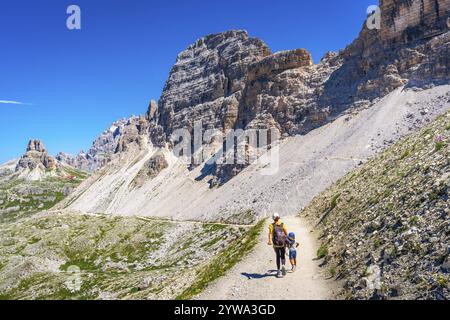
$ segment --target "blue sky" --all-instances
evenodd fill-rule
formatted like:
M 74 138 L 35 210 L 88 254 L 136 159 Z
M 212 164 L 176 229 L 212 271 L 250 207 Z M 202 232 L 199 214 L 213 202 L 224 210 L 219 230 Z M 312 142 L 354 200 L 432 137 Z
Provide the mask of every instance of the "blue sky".
M 150 100 L 159 98 L 165 81 L 178 53 L 201 36 L 231 29 L 245 29 L 253 36 L 261 38 L 275 51 L 298 48 L 307 48 L 317 62 L 326 51 L 342 49 L 358 35 L 364 20 L 367 7 L 372 4 L 377 4 L 377 0 L 323 0 L 319 1 L 285 0 L 274 1 L 258 0 L 194 0 L 190 1 L 170 0 L 94 0 L 27 0 L 2 0 L 0 6 L 0 163 L 19 156 L 23 153 L 29 138 L 38 138 L 43 140 L 52 155 L 60 151 L 73 153 L 88 149 L 95 137 L 117 119 L 144 113 Z M 74 3 L 81 8 L 82 29 L 70 31 L 66 27 L 66 8 Z

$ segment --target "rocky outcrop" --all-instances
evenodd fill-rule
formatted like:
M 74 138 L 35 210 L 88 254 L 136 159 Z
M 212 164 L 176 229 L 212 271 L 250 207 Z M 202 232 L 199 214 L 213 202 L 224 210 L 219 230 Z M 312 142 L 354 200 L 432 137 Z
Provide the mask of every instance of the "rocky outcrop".
M 328 53 L 317 65 L 313 65 L 311 57 L 305 49 L 299 49 L 271 54 L 269 49 L 262 41 L 248 37 L 246 31 L 231 31 L 202 38 L 179 55 L 167 82 L 160 100 L 158 122 L 162 129 L 154 131 L 153 137 L 158 139 L 158 146 L 163 141 L 168 141 L 168 134 L 179 128 L 192 128 L 195 121 L 202 118 L 205 130 L 213 128 L 223 130 L 254 126 L 255 121 L 261 126 L 261 118 L 269 119 L 268 125 L 277 127 L 284 135 L 302 134 L 325 123 L 354 103 L 363 100 L 370 100 L 382 96 L 403 85 L 422 82 L 448 81 L 449 60 L 447 20 L 449 16 L 448 2 L 444 0 L 434 1 L 421 1 L 417 0 L 393 1 L 385 0 L 380 3 L 382 18 L 380 30 L 369 30 L 365 25 L 358 38 L 339 54 Z M 164 131 L 165 140 L 159 136 Z
M 334 69 L 327 64 L 328 60 L 322 60 L 321 64 L 314 66 L 310 54 L 303 49 L 279 52 L 251 65 L 247 77 L 246 85 L 239 109 L 239 127 L 246 128 L 276 128 L 283 134 L 291 135 L 306 132 L 324 123 L 329 115 L 329 109 L 322 110 L 310 102 L 318 94 L 318 90 Z
M 26 169 L 33 170 L 38 168 L 52 170 L 56 168 L 57 164 L 54 158 L 48 155 L 48 153 L 43 143 L 39 140 L 30 140 L 27 147 L 26 152 L 20 159 L 17 164 L 16 168 L 16 172 Z
M 143 116 L 138 117 L 134 117 L 130 118 L 124 127 L 118 139 L 116 147 L 114 152 L 117 153 L 125 152 L 134 146 L 138 147 L 147 142 L 146 136 L 148 132 L 149 124 L 147 118 Z
M 161 140 L 161 133 L 165 134 L 166 140 L 170 142 L 170 134 L 178 128 L 193 128 L 194 122 L 202 118 L 204 129 L 232 127 L 237 111 L 237 101 L 239 101 L 244 88 L 247 69 L 250 64 L 262 59 L 270 54 L 269 48 L 261 40 L 249 37 L 246 31 L 232 31 L 211 35 L 202 38 L 178 55 L 177 60 L 170 73 L 159 102 L 158 124 L 162 129 L 155 129 L 152 141 L 158 145 Z
M 276 128 L 282 136 L 302 134 L 327 123 L 347 109 L 383 96 L 402 86 L 421 86 L 433 83 L 448 83 L 450 66 L 449 57 L 449 36 L 445 22 L 448 17 L 448 4 L 444 1 L 381 1 L 382 21 L 380 30 L 370 30 L 365 26 L 356 40 L 339 54 L 329 53 L 315 66 L 309 53 L 303 49 L 272 53 L 262 41 L 250 39 L 245 31 L 231 31 L 202 38 L 179 55 L 167 82 L 159 103 L 158 122 L 151 134 L 152 140 L 157 146 L 172 145 L 169 134 L 180 127 L 192 131 L 194 121 L 203 120 L 203 129 L 218 129 L 225 132 L 229 129 Z M 215 168 L 216 175 L 238 174 L 238 166 Z M 220 181 L 227 181 L 227 177 L 218 177 Z M 240 62 L 237 67 L 236 60 L 239 56 Z M 416 10 L 422 6 L 424 10 Z M 411 30 L 415 30 L 414 37 Z
M 343 60 L 342 66 L 332 74 L 326 84 L 324 93 L 320 98 L 322 104 L 338 104 L 346 108 L 358 100 L 371 100 L 385 95 L 394 89 L 403 85 L 416 86 L 426 86 L 432 84 L 440 84 L 449 82 L 450 61 L 449 56 L 450 36 L 449 29 L 446 23 L 450 15 L 449 1 L 443 0 L 404 0 L 398 1 L 380 0 L 381 14 L 381 29 L 369 30 L 365 24 L 359 37 L 340 54 Z
M 39 140 L 30 140 L 27 146 L 26 152 L 32 152 L 34 151 L 38 153 L 45 153 L 47 152 L 43 143 Z
M 132 185 L 135 187 L 140 187 L 147 181 L 157 176 L 162 170 L 166 169 L 169 165 L 164 154 L 162 152 L 158 152 L 152 156 L 148 161 L 146 161 L 143 167 L 135 177 L 133 180 Z
M 192 133 L 196 121 L 201 120 L 203 130 L 216 129 L 226 133 L 228 129 L 274 128 L 283 133 L 293 134 L 300 132 L 307 132 L 309 128 L 322 124 L 327 117 L 323 110 L 307 110 L 304 105 L 312 91 L 308 87 L 311 82 L 321 82 L 330 72 L 320 73 L 319 77 L 310 76 L 306 69 L 313 67 L 311 56 L 306 50 L 300 49 L 272 54 L 266 45 L 260 40 L 250 38 L 246 31 L 230 31 L 202 38 L 178 55 L 177 61 L 170 74 L 157 108 L 153 104 L 147 114 L 148 121 L 157 118 L 157 122 L 150 125 L 150 137 L 154 145 L 163 148 L 167 142 L 170 147 L 176 142 L 169 136 L 178 129 L 186 129 Z M 238 167 L 224 169 L 220 166 L 223 172 L 239 172 Z M 304 121 L 297 126 L 300 118 Z M 219 180 L 227 181 L 230 177 Z

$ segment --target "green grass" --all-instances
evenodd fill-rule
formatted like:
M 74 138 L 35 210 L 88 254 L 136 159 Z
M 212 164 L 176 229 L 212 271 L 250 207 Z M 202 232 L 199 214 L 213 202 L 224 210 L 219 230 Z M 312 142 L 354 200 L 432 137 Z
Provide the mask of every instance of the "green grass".
M 429 193 L 428 196 L 429 200 L 432 201 L 433 201 L 439 198 L 439 194 L 433 191 Z
M 258 241 L 258 237 L 264 226 L 265 220 L 261 220 L 241 237 L 232 242 L 227 249 L 226 249 L 217 256 L 208 264 L 198 271 L 197 278 L 192 285 L 175 298 L 178 300 L 188 300 L 202 292 L 207 286 L 211 282 L 222 276 L 242 259 L 248 253 L 254 248 Z
M 87 177 L 87 174 L 76 170 L 68 169 L 63 172 L 73 175 L 76 179 L 70 180 L 64 177 L 48 177 L 41 181 L 27 181 L 21 178 L 13 177 L 9 180 L 2 180 L 0 187 L 0 196 L 4 202 L 0 206 L 0 210 L 17 207 L 17 210 L 11 211 L 6 215 L 0 215 L 0 223 L 12 222 L 29 216 L 37 212 L 49 210 L 66 197 L 63 192 L 66 187 L 73 188 L 77 186 L 81 181 Z M 22 191 L 25 187 L 25 190 L 35 188 L 34 193 L 27 193 Z M 11 195 L 10 199 L 16 199 L 11 201 L 7 200 L 7 194 Z
M 442 275 L 440 275 L 438 279 L 439 286 L 442 288 L 443 288 L 447 287 L 448 283 L 448 279 L 446 278 Z
M 69 174 L 73 176 L 77 179 L 82 180 L 86 179 L 89 175 L 88 173 L 79 170 L 68 168 L 63 169 Z
M 375 249 L 379 249 L 377 248 L 381 247 L 382 243 L 379 239 L 375 239 L 377 240 L 374 240 L 374 245 Z
M 410 156 L 410 151 L 408 150 L 406 150 L 402 155 L 400 158 L 400 160 L 404 160 L 406 158 Z
M 28 244 L 34 244 L 40 241 L 41 239 L 39 237 L 35 237 L 33 236 L 28 242 Z
M 201 245 L 202 248 L 208 248 L 212 247 L 222 239 L 222 238 L 223 237 L 220 236 L 216 237 L 209 241 Z
M 441 142 L 436 142 L 435 145 L 435 151 L 439 151 L 443 149 L 446 145 L 447 144 L 443 141 L 439 141 Z
M 418 216 L 414 216 L 412 217 L 411 217 L 409 221 L 411 225 L 417 225 L 418 221 L 419 221 L 419 217 Z
M 181 247 L 182 252 L 183 251 L 189 248 L 194 243 L 195 239 L 192 237 L 193 238 L 189 238 L 186 242 L 185 241 Z
M 60 270 L 63 271 L 67 271 L 70 266 L 76 266 L 80 268 L 80 270 L 85 271 L 94 271 L 99 268 L 95 265 L 93 260 L 87 259 L 83 259 L 79 258 L 81 259 L 75 259 L 67 261 L 67 262 L 60 266 Z
M 317 255 L 316 253 L 318 259 L 321 259 L 327 256 L 328 254 L 328 247 L 326 245 L 322 245 L 317 251 Z
M 341 195 L 339 192 L 338 194 L 334 195 L 332 199 L 331 198 L 330 207 L 331 210 L 335 208 L 337 206 L 337 202 Z
M 424 136 L 429 135 L 432 131 L 432 129 L 430 128 L 428 128 L 424 130 L 422 134 Z

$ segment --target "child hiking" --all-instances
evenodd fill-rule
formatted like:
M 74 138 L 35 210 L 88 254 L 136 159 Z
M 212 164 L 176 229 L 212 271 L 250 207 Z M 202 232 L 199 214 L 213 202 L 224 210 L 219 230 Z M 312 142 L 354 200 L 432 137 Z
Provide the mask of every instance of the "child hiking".
M 293 273 L 296 269 L 297 265 L 297 248 L 299 245 L 299 244 L 295 239 L 295 233 L 291 232 L 288 234 L 287 241 L 287 245 L 289 252 L 289 258 L 291 266 L 291 270 Z
M 286 261 L 285 256 L 286 252 L 287 234 L 288 236 L 287 230 L 285 226 L 281 221 L 279 213 L 273 213 L 273 223 L 269 225 L 268 245 L 273 245 L 274 250 L 276 255 L 277 273 L 277 277 L 280 278 L 286 275 L 286 271 L 285 266 Z

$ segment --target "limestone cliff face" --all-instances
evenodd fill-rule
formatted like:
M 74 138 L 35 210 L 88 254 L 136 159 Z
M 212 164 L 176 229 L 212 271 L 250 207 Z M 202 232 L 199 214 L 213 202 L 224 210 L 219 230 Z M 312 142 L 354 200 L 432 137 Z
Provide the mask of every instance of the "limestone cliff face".
M 437 35 L 447 31 L 447 20 L 449 16 L 450 5 L 448 0 L 422 0 L 418 1 L 412 0 L 383 0 L 379 2 L 382 15 L 380 35 L 383 41 L 399 43 L 404 43 Z
M 357 39 L 339 54 L 343 60 L 342 66 L 331 75 L 325 86 L 324 94 L 321 98 L 321 103 L 339 105 L 346 107 L 359 100 L 371 100 L 384 95 L 401 86 L 423 86 L 431 84 L 449 83 L 450 58 L 450 36 L 448 25 L 450 1 L 446 0 L 401 0 L 397 1 L 380 0 L 381 14 L 381 29 L 369 30 L 365 24 Z
M 124 126 L 120 136 L 119 136 L 116 147 L 114 152 L 117 153 L 123 152 L 129 150 L 133 146 L 139 146 L 146 142 L 145 137 L 148 131 L 149 126 L 148 121 L 143 115 L 139 117 L 134 117 L 130 118 L 125 126 Z
M 338 53 L 327 53 L 317 64 L 313 64 L 310 54 L 305 49 L 301 49 L 272 53 L 263 41 L 250 37 L 246 31 L 234 30 L 202 37 L 179 54 L 169 76 L 159 101 L 150 103 L 146 115 L 125 120 L 107 132 L 103 133 L 86 154 L 80 154 L 75 162 L 94 170 L 108 163 L 114 156 L 150 143 L 155 147 L 172 148 L 176 143 L 171 136 L 177 129 L 187 129 L 192 133 L 195 121 L 202 120 L 203 130 L 217 129 L 225 133 L 230 129 L 269 128 L 278 130 L 281 136 L 304 134 L 331 121 L 347 110 L 368 104 L 402 86 L 425 86 L 450 82 L 450 34 L 448 30 L 449 0 L 381 0 L 381 30 L 370 30 L 364 25 L 357 39 L 346 48 Z M 239 173 L 243 166 L 215 166 L 206 170 L 215 175 L 220 183 Z
M 179 54 L 176 63 L 172 69 L 158 105 L 157 125 L 153 127 L 152 141 L 158 145 L 170 140 L 169 136 L 174 130 L 182 128 L 192 129 L 195 121 L 202 119 L 204 129 L 218 129 L 224 131 L 239 128 L 256 127 L 255 122 L 266 127 L 277 127 L 281 132 L 296 133 L 301 130 L 294 124 L 306 116 L 300 102 L 296 101 L 295 105 L 284 97 L 297 96 L 303 103 L 314 80 L 305 70 L 313 65 L 311 55 L 304 49 L 299 49 L 271 54 L 270 49 L 260 40 L 250 38 L 246 31 L 229 31 L 202 38 Z M 148 120 L 156 118 L 148 116 Z M 148 115 L 155 113 L 154 109 Z M 161 139 L 162 133 L 165 139 Z
M 246 85 L 239 109 L 239 126 L 243 128 L 267 128 L 276 127 L 282 134 L 289 135 L 307 132 L 312 128 L 324 123 L 329 115 L 329 108 L 320 109 L 313 101 L 318 94 L 319 88 L 335 68 L 329 64 L 329 60 L 324 60 L 318 65 L 313 65 L 311 56 L 304 48 L 295 50 L 279 52 L 251 65 L 246 80 Z
M 184 128 L 192 129 L 195 121 L 202 119 L 204 129 L 221 128 L 232 128 L 236 120 L 238 102 L 244 89 L 248 66 L 253 63 L 262 59 L 270 54 L 270 49 L 260 40 L 248 36 L 247 32 L 234 30 L 218 34 L 210 35 L 200 39 L 178 55 L 177 60 L 171 71 L 158 104 L 158 122 L 159 128 L 153 128 L 153 141 L 159 144 L 168 138 L 175 129 Z M 161 134 L 167 137 L 166 139 L 161 139 Z
M 179 54 L 157 106 L 153 105 L 148 112 L 150 139 L 156 146 L 174 145 L 169 135 L 177 129 L 186 128 L 191 131 L 195 121 L 202 120 L 204 129 L 218 129 L 225 132 L 229 129 L 274 128 L 283 136 L 302 134 L 327 123 L 349 108 L 366 105 L 402 86 L 424 86 L 435 84 L 449 83 L 450 57 L 450 35 L 448 31 L 449 1 L 407 0 L 398 1 L 382 0 L 380 4 L 382 17 L 380 30 L 370 30 L 364 25 L 360 34 L 355 41 L 339 53 L 327 53 L 318 64 L 313 64 L 310 54 L 304 48 L 272 54 L 264 42 L 249 37 L 245 31 L 230 31 L 202 38 Z M 213 174 L 220 183 L 224 183 L 241 171 L 244 166 L 236 165 L 215 165 L 206 170 Z
M 284 135 L 303 134 L 316 127 L 322 125 L 358 101 L 369 100 L 385 95 L 400 86 L 448 81 L 449 59 L 449 36 L 447 23 L 449 16 L 449 0 L 381 0 L 381 30 L 369 30 L 364 26 L 358 38 L 339 54 L 328 54 L 315 66 L 309 53 L 303 49 L 275 53 L 271 54 L 269 48 L 260 40 L 250 38 L 245 31 L 230 31 L 202 38 L 179 54 L 160 99 L 157 112 L 153 109 L 157 125 L 153 126 L 152 140 L 159 146 L 170 140 L 168 136 L 175 130 L 181 128 L 192 129 L 194 122 L 202 118 L 204 129 L 216 128 L 225 131 L 232 128 L 275 127 Z

